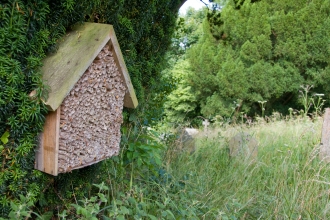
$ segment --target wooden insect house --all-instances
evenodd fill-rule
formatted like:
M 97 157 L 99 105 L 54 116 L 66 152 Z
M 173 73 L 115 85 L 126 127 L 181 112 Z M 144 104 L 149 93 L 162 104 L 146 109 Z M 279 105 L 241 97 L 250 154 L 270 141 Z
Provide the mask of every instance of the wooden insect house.
M 123 58 L 113 27 L 106 24 L 86 23 L 76 27 L 60 41 L 56 53 L 46 56 L 42 70 L 44 83 L 49 86 L 48 98 L 45 102 L 50 111 L 46 118 L 43 132 L 40 137 L 39 149 L 37 150 L 35 168 L 55 176 L 59 173 L 64 173 L 90 165 L 118 154 L 121 136 L 120 127 L 123 119 L 122 114 L 123 106 L 134 109 L 138 103 Z

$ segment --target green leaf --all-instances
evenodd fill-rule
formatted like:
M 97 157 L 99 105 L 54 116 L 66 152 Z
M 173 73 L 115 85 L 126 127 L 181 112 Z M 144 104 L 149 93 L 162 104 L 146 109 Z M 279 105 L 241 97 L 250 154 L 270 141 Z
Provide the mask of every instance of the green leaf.
M 89 202 L 92 202 L 93 203 L 97 201 L 97 197 L 95 196 L 94 196 L 90 198 Z
M 84 216 L 86 217 L 91 213 L 87 211 L 88 210 L 84 208 L 80 208 L 80 213 Z
M 136 115 L 132 114 L 130 114 L 129 121 L 133 122 L 137 121 L 137 119 Z
M 118 215 L 116 219 L 119 220 L 125 220 L 125 216 L 123 215 Z
M 136 204 L 136 199 L 132 197 L 130 197 L 126 200 L 128 200 L 130 204 Z
M 160 209 L 164 209 L 166 207 L 164 205 L 157 201 L 156 202 L 156 203 Z
M 158 220 L 158 218 L 152 215 L 148 214 L 148 217 L 152 220 Z
M 123 202 L 119 200 L 114 200 L 115 205 L 123 205 Z
M 98 193 L 98 195 L 101 201 L 106 203 L 107 201 L 107 199 L 104 194 L 100 193 Z
M 174 219 L 176 219 L 174 215 L 170 210 L 166 210 L 167 214 L 173 218 Z
M 31 217 L 31 212 L 29 211 L 22 211 L 19 213 L 23 216 L 27 217 Z
M 7 144 L 8 143 L 8 139 L 9 135 L 10 135 L 8 131 L 7 131 L 1 136 L 1 140 L 3 144 Z
M 66 212 L 66 210 L 65 210 L 61 213 L 57 215 L 62 219 L 65 219 L 67 215 Z
M 37 220 L 50 220 L 52 218 L 53 214 L 53 212 L 47 212 L 42 215 L 38 215 L 37 213 L 33 212 L 33 214 L 34 214 L 38 217 Z
M 138 158 L 137 162 L 138 166 L 141 166 L 143 162 L 141 158 Z
M 92 184 L 101 190 L 109 190 L 109 189 L 103 182 L 100 184 Z
M 14 211 L 17 211 L 18 209 L 18 207 L 15 203 L 11 202 L 10 205 L 11 205 L 11 209 Z
M 129 214 L 130 210 L 129 212 L 129 208 L 128 210 L 125 206 L 121 206 L 120 208 L 120 212 L 125 215 L 128 214 Z

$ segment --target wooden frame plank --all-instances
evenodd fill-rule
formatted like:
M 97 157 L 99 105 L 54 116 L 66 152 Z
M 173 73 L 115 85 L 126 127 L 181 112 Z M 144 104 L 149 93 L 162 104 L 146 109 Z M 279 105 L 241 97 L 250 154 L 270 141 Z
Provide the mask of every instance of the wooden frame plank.
M 101 24 L 86 23 L 83 25 L 78 25 L 61 40 L 58 46 L 59 48 L 56 53 L 48 55 L 43 61 L 43 65 L 42 69 L 43 75 L 43 79 L 50 88 L 48 100 L 46 102 L 47 107 L 54 112 L 59 107 L 63 100 L 86 70 L 93 61 L 97 55 L 109 40 L 109 25 Z
M 36 169 L 40 170 L 49 174 L 56 176 L 58 175 L 58 155 L 59 143 L 60 111 L 60 107 L 54 112 L 49 112 L 47 116 L 46 115 L 46 120 L 44 126 L 44 130 L 40 137 L 40 143 L 36 158 L 36 166 L 35 164 Z
M 320 146 L 320 159 L 326 162 L 330 162 L 330 108 L 326 108 L 325 110 L 322 129 L 322 134 Z
M 128 91 L 127 92 L 124 98 L 124 106 L 128 108 L 136 108 L 138 104 L 137 98 L 132 84 L 131 81 L 129 74 L 122 55 L 121 50 L 119 45 L 113 28 L 111 27 L 109 44 L 112 44 L 112 48 L 114 52 L 114 58 L 120 72 L 123 78 Z
M 125 63 L 121 53 L 113 27 L 107 24 L 89 23 L 85 23 L 82 25 L 77 25 L 62 39 L 61 39 L 56 53 L 48 55 L 43 61 L 43 65 L 42 69 L 44 82 L 50 87 L 47 101 L 45 103 L 50 111 L 54 111 L 59 107 L 66 96 L 71 90 L 75 84 L 87 69 L 104 46 L 109 42 L 110 38 L 115 52 L 114 55 L 116 58 L 118 66 L 125 80 L 128 90 L 124 100 L 124 106 L 130 108 L 135 108 L 137 105 L 137 100 Z

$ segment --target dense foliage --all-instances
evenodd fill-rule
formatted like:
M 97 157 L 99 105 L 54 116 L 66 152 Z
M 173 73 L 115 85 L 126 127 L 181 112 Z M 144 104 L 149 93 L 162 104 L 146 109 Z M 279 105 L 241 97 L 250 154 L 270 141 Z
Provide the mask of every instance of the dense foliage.
M 148 122 L 158 112 L 154 109 L 162 103 L 157 103 L 154 108 L 148 91 L 156 88 L 159 92 L 163 87 L 156 87 L 155 83 L 159 76 L 163 63 L 164 54 L 170 42 L 171 36 L 174 30 L 178 6 L 181 1 L 173 0 L 147 1 L 111 1 L 97 0 L 93 1 L 83 0 L 62 0 L 58 1 L 40 0 L 31 1 L 25 0 L 3 0 L 0 5 L 0 135 L 8 131 L 10 135 L 8 143 L 1 148 L 0 159 L 1 163 L 0 182 L 0 216 L 6 216 L 9 211 L 9 205 L 12 201 L 17 202 L 20 194 L 29 196 L 33 203 L 37 201 L 41 210 L 53 207 L 59 208 L 69 199 L 78 198 L 87 193 L 92 182 L 97 180 L 102 169 L 97 165 L 54 178 L 33 169 L 35 149 L 37 144 L 37 134 L 41 132 L 44 121 L 44 116 L 47 112 L 41 100 L 47 96 L 47 87 L 43 84 L 39 69 L 47 52 L 56 52 L 56 41 L 74 24 L 86 21 L 113 24 L 119 42 L 140 103 L 140 109 L 132 115 L 144 113 L 145 117 L 142 121 Z M 29 93 L 36 89 L 36 94 L 30 97 Z M 145 99 L 153 108 L 145 104 Z M 134 117 L 130 117 L 130 121 L 135 121 Z
M 312 92 L 325 93 L 327 100 L 330 92 L 329 81 L 330 72 L 329 63 L 329 55 L 330 1 L 318 0 L 314 1 L 300 0 L 290 0 L 240 1 L 229 0 L 220 2 L 214 9 L 209 11 L 203 26 L 203 37 L 187 51 L 191 70 L 184 81 L 189 83 L 184 87 L 186 91 L 190 86 L 191 95 L 195 96 L 194 100 L 199 100 L 190 105 L 193 109 L 196 104 L 200 110 L 199 114 L 209 117 L 219 115 L 228 117 L 234 113 L 261 114 L 263 107 L 269 111 L 277 110 L 287 113 L 289 107 L 300 109 L 302 105 L 298 102 L 300 85 L 314 85 Z M 171 115 L 177 114 L 178 110 L 170 109 Z M 260 102 L 267 101 L 265 106 L 261 107 Z M 176 101 L 180 100 L 180 96 L 176 96 Z
M 183 123 L 187 119 L 192 118 L 198 114 L 199 114 L 198 103 L 195 93 L 192 89 L 189 76 L 194 74 L 191 69 L 190 62 L 186 55 L 190 48 L 197 43 L 200 38 L 202 38 L 203 34 L 202 24 L 206 16 L 207 8 L 197 11 L 190 7 L 185 14 L 180 16 L 177 22 L 177 28 L 174 36 L 172 39 L 172 46 L 167 55 L 169 57 L 168 62 L 168 67 L 163 72 L 163 77 L 165 81 L 172 82 L 171 93 L 166 97 L 166 101 L 164 107 L 166 116 L 172 123 L 179 124 Z

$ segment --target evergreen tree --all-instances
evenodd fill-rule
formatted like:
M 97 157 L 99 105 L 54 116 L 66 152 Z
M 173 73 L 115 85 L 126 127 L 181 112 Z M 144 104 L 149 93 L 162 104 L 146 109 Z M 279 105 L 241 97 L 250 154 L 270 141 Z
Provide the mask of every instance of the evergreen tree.
M 166 97 L 166 101 L 164 107 L 165 111 L 164 112 L 170 122 L 175 123 L 181 123 L 185 120 L 197 116 L 196 113 L 197 104 L 196 95 L 192 92 L 189 78 L 192 74 L 190 64 L 186 58 L 186 51 L 199 41 L 199 40 L 203 35 L 202 26 L 206 13 L 206 9 L 196 10 L 192 8 L 189 8 L 185 15 L 177 20 L 177 28 L 173 38 L 172 39 L 172 49 L 166 54 L 169 58 L 168 68 L 163 71 L 163 78 L 167 78 L 166 82 L 172 82 L 172 86 L 168 96 Z
M 190 71 L 190 65 L 188 61 L 184 59 L 180 59 L 176 64 L 171 71 L 171 75 L 173 76 L 175 82 L 177 82 L 177 86 L 175 90 L 174 90 L 169 94 L 165 103 L 165 113 L 170 122 L 175 123 L 183 123 L 185 119 L 187 119 L 195 116 L 196 102 L 197 101 L 195 95 L 191 92 L 191 87 L 187 81 L 191 72 Z
M 330 22 L 329 11 L 330 1 L 317 0 L 313 1 L 301 0 L 292 0 L 238 1 L 228 0 L 224 7 L 210 12 L 207 17 L 208 22 L 204 26 L 204 32 L 203 39 L 193 46 L 188 52 L 193 74 L 189 78 L 192 91 L 196 96 L 203 115 L 208 116 L 219 114 L 228 116 L 232 111 L 231 107 L 234 100 L 239 99 L 243 101 L 242 112 L 261 112 L 258 101 L 268 100 L 266 109 L 273 109 L 280 110 L 283 106 L 285 111 L 290 107 L 296 107 L 299 87 L 304 84 L 314 85 L 315 91 L 329 94 L 329 48 Z

